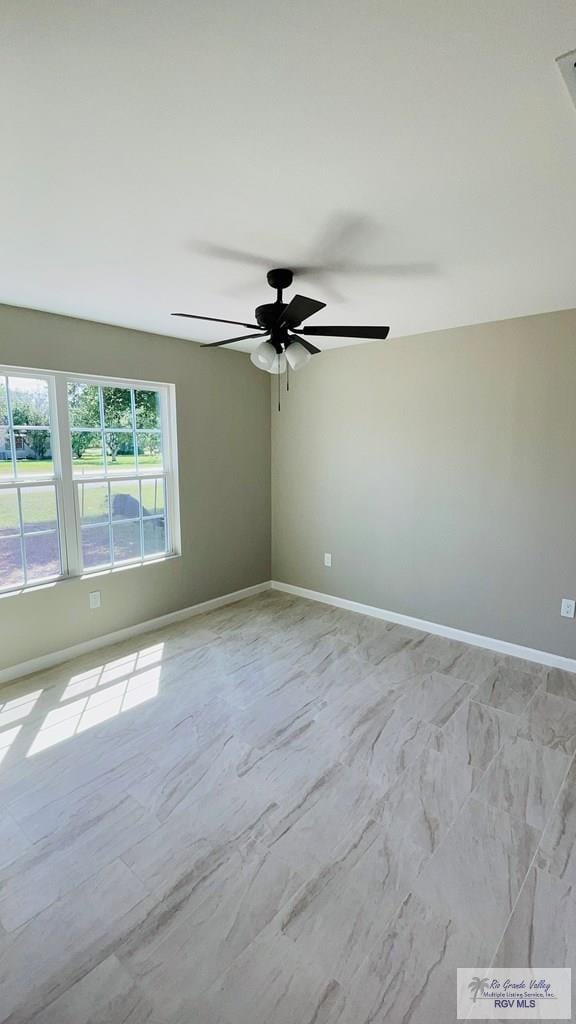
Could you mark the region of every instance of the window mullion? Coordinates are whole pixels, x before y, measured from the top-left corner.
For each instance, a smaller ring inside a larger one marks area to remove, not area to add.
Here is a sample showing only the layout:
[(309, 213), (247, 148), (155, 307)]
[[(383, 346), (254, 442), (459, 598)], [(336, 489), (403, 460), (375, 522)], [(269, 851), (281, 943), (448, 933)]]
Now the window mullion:
[(26, 552), (24, 540), (24, 522), (22, 510), (21, 490), (20, 486), (16, 486), (19, 519), (20, 533), (20, 544), (24, 585), (26, 586), (28, 579), (28, 575), (26, 561)]
[(135, 394), (134, 389), (130, 389), (131, 401), (132, 430), (133, 440), (133, 444), (136, 475), (139, 471), (139, 465), (138, 450), (136, 428)]
[(110, 550), (110, 563), (113, 568), (115, 563), (114, 558), (114, 541), (112, 521), (112, 506), (111, 483), (108, 479), (107, 484), (108, 521), (109, 542)]
[(108, 473), (107, 447), (104, 411), (103, 387), (98, 385), (99, 416), (100, 414), (100, 430), (102, 446), (103, 468), (105, 477)]
[(7, 407), (7, 422), (12, 462), (12, 471), (13, 479), (17, 480), (17, 462), (15, 436), (12, 415), (12, 408), (9, 381), (8, 375), (4, 377), (5, 383)]
[(167, 550), (173, 553), (180, 553), (180, 525), (179, 492), (177, 452), (177, 430), (174, 387), (164, 387), (161, 408), (161, 419), (163, 458), (164, 498), (165, 506), (164, 510)]
[(140, 477), (139, 484), (139, 523), (140, 545), (140, 556), (143, 561), (145, 555), (144, 542), (144, 522), (143, 509), (142, 480)]
[(56, 446), (61, 477), (62, 509), (64, 528), (61, 532), (61, 542), (66, 553), (67, 570), (69, 575), (80, 575), (82, 571), (80, 521), (76, 496), (76, 490), (73, 478), (73, 467), (68, 405), (67, 382), (64, 377), (58, 375), (55, 379), (56, 418)]

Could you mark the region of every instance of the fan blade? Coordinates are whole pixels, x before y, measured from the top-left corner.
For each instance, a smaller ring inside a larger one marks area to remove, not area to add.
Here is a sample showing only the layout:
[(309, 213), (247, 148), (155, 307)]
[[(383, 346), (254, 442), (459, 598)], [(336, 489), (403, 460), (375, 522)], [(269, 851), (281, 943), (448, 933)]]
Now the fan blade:
[(206, 316), (197, 315), (179, 312), (176, 312), (169, 315), (180, 317), (196, 319), (229, 324), (258, 329), (258, 325), (252, 323), (248, 323)]
[(326, 326), (322, 325), (305, 328), (296, 332), (300, 335), (302, 333), (308, 335), (332, 337), (342, 337), (375, 339), (379, 339), (383, 340), (387, 338), (390, 330), (390, 326)]
[(279, 320), (278, 326), (285, 326), (294, 327), (326, 306), (326, 303), (315, 300), (302, 295), (296, 294), (284, 310)]
[(282, 262), (279, 263), (273, 259), (268, 257), (264, 257), (241, 249), (200, 241), (193, 244), (193, 248), (197, 251), (209, 257), (229, 261), (243, 263), (262, 267), (267, 269), (272, 266), (283, 266)]
[(311, 355), (317, 354), (321, 353), (322, 350), (319, 349), (304, 338), (300, 336), (290, 335), (291, 340), (299, 342)]
[(422, 276), (434, 274), (436, 271), (435, 264), (423, 262), (408, 264), (396, 264), (390, 263), (376, 264), (344, 262), (328, 262), (304, 269), (307, 276), (314, 276), (327, 274), (372, 277), (376, 276), (403, 277)]
[(233, 338), (225, 339), (224, 340), (211, 343), (204, 343), (199, 347), (217, 347), (249, 339), (265, 337), (266, 334), (257, 333), (259, 334), (250, 334)]

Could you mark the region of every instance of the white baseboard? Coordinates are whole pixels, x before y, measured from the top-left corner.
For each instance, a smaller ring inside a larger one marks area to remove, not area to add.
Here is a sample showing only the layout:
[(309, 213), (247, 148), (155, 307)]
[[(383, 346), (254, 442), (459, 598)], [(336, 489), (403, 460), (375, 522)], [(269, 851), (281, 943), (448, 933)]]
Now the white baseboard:
[(576, 660), (450, 627), (342, 598), (277, 581), (267, 581), (198, 604), (103, 635), (19, 664), (0, 670), (0, 686), (32, 673), (45, 670), (80, 656), (140, 634), (160, 628), (264, 592), (270, 588), (319, 602), (342, 608), (497, 652), (548, 666), (576, 672)]
[(273, 589), (395, 623), (507, 655), (576, 673), (576, 660), (478, 634), (470, 633), (466, 631), (342, 598), (277, 581), (272, 581), (271, 585)]
[(46, 670), (62, 663), (104, 647), (112, 645), (136, 635), (157, 629), (244, 599), (271, 589), (271, 582), (267, 581), (262, 583), (211, 599), (204, 602), (126, 627), (121, 629), (27, 661), (7, 668), (0, 671), (0, 686), (32, 673)]

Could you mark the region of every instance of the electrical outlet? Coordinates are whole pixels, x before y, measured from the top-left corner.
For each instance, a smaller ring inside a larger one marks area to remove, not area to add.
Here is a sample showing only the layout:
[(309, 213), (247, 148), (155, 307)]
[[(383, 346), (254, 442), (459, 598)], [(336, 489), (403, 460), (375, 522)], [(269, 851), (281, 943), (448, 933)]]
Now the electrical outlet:
[(101, 604), (101, 592), (97, 591), (89, 593), (89, 606), (92, 610), (100, 608)]
[(576, 50), (562, 55), (556, 59), (556, 63), (568, 89), (570, 95), (575, 106), (576, 106)]
[(575, 617), (576, 605), (576, 601), (573, 599), (563, 598), (561, 604), (561, 617), (573, 618)]
[(324, 566), (327, 567), (331, 567), (332, 565), (332, 554), (330, 553), (325, 553), (324, 556)]

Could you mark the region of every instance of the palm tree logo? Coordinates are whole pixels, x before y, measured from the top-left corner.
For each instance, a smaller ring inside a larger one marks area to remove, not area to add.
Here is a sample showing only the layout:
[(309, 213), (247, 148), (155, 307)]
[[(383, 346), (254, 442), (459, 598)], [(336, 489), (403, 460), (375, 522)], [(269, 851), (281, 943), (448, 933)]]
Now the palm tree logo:
[(473, 1002), (476, 1002), (478, 994), (483, 995), (484, 991), (488, 984), (490, 978), (482, 978), (475, 976), (469, 984), (468, 987), (473, 994)]

